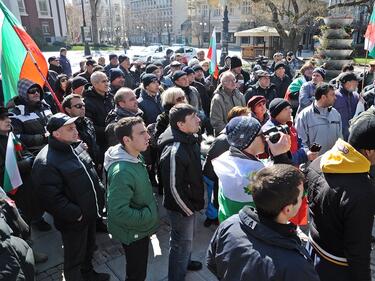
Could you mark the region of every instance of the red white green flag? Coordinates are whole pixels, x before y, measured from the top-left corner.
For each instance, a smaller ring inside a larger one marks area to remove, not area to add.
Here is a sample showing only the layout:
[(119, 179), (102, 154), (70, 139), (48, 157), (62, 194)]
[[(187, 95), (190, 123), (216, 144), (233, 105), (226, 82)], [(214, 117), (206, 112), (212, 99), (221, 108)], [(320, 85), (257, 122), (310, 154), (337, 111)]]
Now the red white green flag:
[(217, 56), (216, 37), (216, 31), (214, 26), (210, 42), (208, 53), (206, 57), (210, 59), (209, 72), (215, 79), (218, 79), (219, 73), (219, 71), (217, 63)]
[(4, 96), (4, 104), (13, 97), (18, 95), (17, 86), (19, 79), (25, 78), (37, 83), (43, 87), (48, 72), (48, 68), (46, 60), (38, 47), (31, 37), (26, 32), (21, 24), (9, 10), (1, 0), (0, 1), (0, 26), (1, 30), (0, 43), (0, 49), (2, 84)]
[(8, 136), (7, 148), (6, 149), (5, 162), (4, 177), (3, 188), (5, 192), (13, 192), (23, 183), (20, 174), (17, 164), (17, 154), (22, 150), (22, 146), (18, 140), (17, 140), (11, 131)]
[(374, 58), (375, 58), (375, 9), (374, 9), (370, 18), (370, 19), (365, 35), (365, 40), (364, 49), (368, 51), (369, 52), (368, 55)]

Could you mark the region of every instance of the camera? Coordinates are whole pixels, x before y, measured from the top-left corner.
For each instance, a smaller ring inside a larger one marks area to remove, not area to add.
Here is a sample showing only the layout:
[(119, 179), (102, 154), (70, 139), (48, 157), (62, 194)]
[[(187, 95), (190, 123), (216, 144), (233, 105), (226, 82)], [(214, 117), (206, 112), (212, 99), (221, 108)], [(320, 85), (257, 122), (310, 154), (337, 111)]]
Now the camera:
[(270, 142), (273, 143), (277, 143), (279, 140), (281, 136), (281, 132), (282, 133), (290, 135), (290, 130), (288, 125), (278, 125), (280, 126), (275, 126), (269, 129), (264, 132), (263, 133), (264, 136), (268, 136)]

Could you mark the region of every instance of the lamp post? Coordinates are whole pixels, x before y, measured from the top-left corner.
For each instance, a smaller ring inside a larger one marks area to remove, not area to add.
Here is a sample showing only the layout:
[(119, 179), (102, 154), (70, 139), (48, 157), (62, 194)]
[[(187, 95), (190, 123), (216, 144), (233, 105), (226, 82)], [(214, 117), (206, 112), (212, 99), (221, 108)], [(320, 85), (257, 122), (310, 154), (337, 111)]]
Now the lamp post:
[(201, 46), (199, 47), (203, 47), (204, 45), (204, 34), (205, 26), (208, 24), (205, 22), (200, 22), (199, 24), (201, 27), (201, 35), (202, 39), (201, 42)]
[(170, 24), (165, 23), (164, 26), (166, 28), (168, 36), (168, 44), (170, 47), (171, 43), (171, 40), (170, 29), (172, 25)]
[(229, 26), (228, 12), (227, 5), (225, 5), (223, 21), (222, 41), (221, 51), (220, 64), (222, 66), (224, 66), (225, 57), (228, 55), (228, 24)]
[(85, 35), (84, 31), (86, 26), (86, 22), (85, 18), (84, 7), (83, 0), (81, 0), (82, 11), (83, 19), (83, 26), (81, 28), (82, 39), (84, 44), (84, 55), (86, 56), (90, 56), (91, 54), (88, 42), (85, 39)]

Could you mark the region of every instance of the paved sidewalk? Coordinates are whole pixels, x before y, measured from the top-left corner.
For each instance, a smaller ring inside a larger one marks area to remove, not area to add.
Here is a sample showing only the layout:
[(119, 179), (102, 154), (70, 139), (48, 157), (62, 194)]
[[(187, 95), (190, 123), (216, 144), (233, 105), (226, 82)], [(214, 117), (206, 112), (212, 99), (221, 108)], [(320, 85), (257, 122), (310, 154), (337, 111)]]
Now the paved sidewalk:
[[(63, 251), (60, 233), (55, 228), (52, 231), (44, 232), (33, 231), (32, 237), (34, 242), (34, 248), (49, 255), (49, 260), (45, 263), (37, 265), (37, 281), (64, 280), (62, 273), (63, 259)], [(97, 237), (98, 250), (95, 252), (93, 264), (95, 269), (100, 272), (108, 272), (111, 276), (111, 281), (121, 281), (125, 280), (125, 259), (123, 250), (120, 243), (111, 239), (109, 235), (100, 233)], [(150, 243), (150, 249), (148, 267), (147, 281), (161, 281), (167, 280), (168, 262), (169, 226), (165, 210), (161, 205), (161, 196), (158, 199), (161, 215), (161, 227), (157, 234), (160, 244), (162, 255), (155, 257)], [(205, 228), (203, 225), (205, 219), (204, 212), (200, 213), (197, 218), (196, 234), (195, 239), (192, 257), (193, 259), (202, 261), (204, 263), (207, 247), (216, 227)], [(193, 272), (189, 272), (185, 281), (209, 281), (218, 280), (208, 270), (205, 266), (201, 271)], [(52, 224), (52, 218), (47, 215), (46, 220)]]
[[(46, 232), (33, 231), (34, 248), (49, 255), (49, 260), (45, 263), (37, 265), (37, 281), (60, 281), (65, 280), (62, 273), (63, 259), (63, 252), (60, 233), (55, 228), (52, 231)], [(108, 272), (111, 276), (111, 281), (121, 281), (125, 280), (125, 259), (123, 250), (119, 242), (112, 240), (108, 234), (97, 234), (97, 240), (98, 250), (95, 252), (93, 264), (95, 269), (100, 272)], [(159, 195), (158, 200), (161, 218), (161, 226), (157, 234), (162, 252), (161, 256), (154, 257), (151, 244), (150, 249), (148, 267), (147, 281), (167, 281), (168, 261), (169, 226), (165, 210), (161, 205), (161, 198)], [(203, 210), (197, 217), (195, 241), (192, 255), (193, 259), (200, 260), (204, 264), (206, 252), (209, 242), (215, 230), (215, 226), (206, 229), (203, 225), (205, 218)], [(217, 280), (211, 272), (204, 266), (201, 271), (193, 272), (189, 272), (185, 281), (212, 281)], [(372, 281), (375, 281), (375, 252), (373, 243), (371, 258)], [(46, 220), (52, 224), (52, 218), (47, 215)], [(375, 227), (372, 232), (375, 234)]]

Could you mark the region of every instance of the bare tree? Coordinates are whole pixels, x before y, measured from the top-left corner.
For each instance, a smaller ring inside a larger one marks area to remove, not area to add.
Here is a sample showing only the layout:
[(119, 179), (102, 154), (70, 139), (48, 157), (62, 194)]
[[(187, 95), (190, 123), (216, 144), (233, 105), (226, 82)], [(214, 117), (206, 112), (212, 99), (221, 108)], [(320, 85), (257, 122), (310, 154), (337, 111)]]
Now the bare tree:
[(71, 42), (76, 43), (80, 41), (81, 32), (80, 27), (82, 24), (82, 15), (79, 9), (78, 9), (71, 3), (67, 3), (65, 7), (66, 7), (67, 24), (68, 28), (68, 32)]

